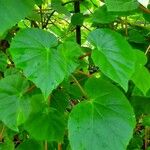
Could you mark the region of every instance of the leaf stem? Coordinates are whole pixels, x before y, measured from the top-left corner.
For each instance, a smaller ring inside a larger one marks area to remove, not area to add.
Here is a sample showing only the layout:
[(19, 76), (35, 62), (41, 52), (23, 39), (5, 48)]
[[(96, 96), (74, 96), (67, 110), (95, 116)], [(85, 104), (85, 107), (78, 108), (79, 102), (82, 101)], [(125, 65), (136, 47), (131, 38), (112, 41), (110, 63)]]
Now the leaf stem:
[(78, 71), (75, 73), (84, 75), (86, 76), (89, 77), (93, 76), (91, 74), (83, 72), (84, 71)]
[(147, 54), (148, 53), (150, 49), (150, 45), (149, 45), (145, 53), (146, 56)]
[(83, 88), (78, 81), (74, 75), (71, 75), (71, 76), (79, 88), (82, 93), (87, 100), (87, 96), (88, 98), (87, 94)]
[(45, 141), (44, 146), (45, 147), (44, 150), (48, 150), (48, 145), (47, 141)]
[(2, 141), (3, 137), (4, 129), (5, 131), (5, 127), (4, 124), (0, 133), (0, 141)]
[(141, 3), (139, 6), (142, 11), (147, 14), (150, 14), (150, 10), (142, 5)]
[(40, 15), (41, 23), (41, 27), (43, 30), (43, 24), (44, 26), (43, 19), (43, 15), (42, 6), (43, 5), (39, 6), (40, 10)]
[(58, 150), (62, 150), (62, 144), (60, 143), (58, 143)]
[(23, 94), (29, 93), (33, 91), (32, 90), (37, 86), (33, 85), (27, 89)]
[(149, 132), (149, 127), (146, 126), (145, 128), (145, 132), (144, 145), (145, 150), (147, 149), (148, 145)]
[(125, 18), (125, 35), (128, 36), (128, 27), (127, 16)]
[(88, 56), (91, 56), (91, 52), (88, 52), (83, 55), (79, 57), (79, 59), (83, 59)]

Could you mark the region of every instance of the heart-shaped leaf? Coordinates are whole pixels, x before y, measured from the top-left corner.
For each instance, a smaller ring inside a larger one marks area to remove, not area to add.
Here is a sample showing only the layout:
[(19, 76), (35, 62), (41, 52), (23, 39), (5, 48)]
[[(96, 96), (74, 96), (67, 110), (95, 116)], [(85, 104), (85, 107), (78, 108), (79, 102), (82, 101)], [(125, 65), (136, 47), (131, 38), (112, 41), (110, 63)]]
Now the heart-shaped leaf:
[(96, 9), (94, 13), (93, 12), (93, 16), (92, 19), (93, 17), (93, 22), (96, 23), (107, 24), (112, 22), (116, 20), (117, 16), (118, 15), (113, 14), (112, 12), (108, 12), (106, 6), (104, 6), (106, 5), (102, 6)]
[(20, 75), (10, 75), (12, 76), (8, 76), (1, 80), (0, 81), (0, 120), (1, 120), (10, 128), (16, 131), (18, 131), (18, 126), (26, 120), (30, 112), (30, 102), (28, 96), (26, 96), (25, 92), (26, 92), (29, 86), (27, 80), (25, 79)]
[(75, 106), (70, 115), (68, 129), (69, 127), (69, 137), (72, 149), (75, 150), (101, 150), (99, 149), (106, 150), (125, 150), (127, 146), (132, 135), (135, 124), (135, 117), (132, 108), (129, 103), (125, 96), (113, 85), (103, 80), (99, 79), (90, 79), (86, 84), (86, 90), (88, 94), (90, 100), (82, 102), (76, 106)]
[(45, 98), (46, 99), (53, 89), (55, 89), (64, 79), (67, 76), (74, 71), (74, 70), (78, 65), (77, 60), (81, 53), (80, 47), (75, 43), (73, 42), (65, 42), (58, 47), (58, 50), (57, 48), (58, 42), (56, 37), (52, 34), (43, 30), (37, 29), (25, 29), (18, 33), (13, 40), (11, 44), (10, 51), (11, 54), (14, 62), (17, 67), (23, 69), (23, 71), (26, 77), (30, 80), (34, 82), (42, 91)]
[(63, 115), (55, 109), (54, 110), (51, 106), (49, 109), (47, 108), (43, 111), (36, 112), (31, 114), (29, 118), (25, 124), (25, 128), (29, 133), (29, 134), (37, 140), (41, 140), (56, 141), (61, 141), (63, 139), (65, 128), (65, 120)]
[(92, 57), (94, 61), (95, 64), (99, 66), (101, 71), (107, 76), (118, 83), (127, 91), (128, 87), (128, 82), (134, 72), (135, 66), (135, 54), (133, 50), (126, 40), (119, 34), (115, 32), (108, 29), (99, 29), (92, 31), (89, 35), (88, 39), (95, 47), (94, 51), (93, 49)]

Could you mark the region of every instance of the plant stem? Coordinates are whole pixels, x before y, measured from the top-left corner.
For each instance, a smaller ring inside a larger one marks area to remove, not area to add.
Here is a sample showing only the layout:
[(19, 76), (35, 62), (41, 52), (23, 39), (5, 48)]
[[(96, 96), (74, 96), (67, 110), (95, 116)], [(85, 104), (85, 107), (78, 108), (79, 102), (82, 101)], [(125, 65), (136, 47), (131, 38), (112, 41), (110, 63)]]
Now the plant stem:
[[(43, 28), (46, 28), (51, 18), (54, 14), (56, 11), (57, 10), (53, 10), (50, 15), (47, 16), (47, 18), (46, 22), (43, 23)], [(63, 5), (61, 6), (65, 6), (66, 5), (74, 2), (74, 0), (69, 1), (61, 4)], [(43, 9), (42, 8), (42, 10), (43, 10)], [(50, 10), (50, 9), (49, 8), (49, 10)]]
[(91, 77), (92, 75), (88, 73), (86, 73), (82, 71), (78, 71), (75, 73), (79, 74), (77, 73), (84, 75), (88, 77)]
[(34, 85), (33, 85), (27, 89), (28, 90), (23, 93), (24, 94), (31, 92), (32, 92), (33, 89), (37, 87)]
[(39, 6), (40, 10), (40, 14), (41, 22), (41, 27), (43, 30), (43, 24), (44, 26), (43, 19), (43, 15), (42, 6), (43, 5)]
[[(76, 41), (80, 46), (81, 44), (81, 26), (77, 25), (76, 28)], [(80, 2), (79, 1), (75, 1), (74, 4), (74, 9), (75, 13), (80, 13)]]
[(149, 137), (149, 127), (145, 126), (145, 135), (144, 142), (145, 140), (144, 145), (145, 150), (147, 149), (149, 142), (148, 143)]
[(50, 105), (51, 95), (48, 96), (48, 100), (47, 103), (49, 107)]
[(4, 129), (5, 131), (5, 127), (4, 124), (0, 133), (0, 141), (2, 141), (3, 137)]
[(88, 56), (91, 56), (91, 52), (88, 52), (83, 55), (78, 58), (81, 59), (82, 59)]
[(89, 1), (97, 8), (99, 7), (91, 0)]
[(125, 18), (125, 35), (128, 36), (128, 27), (127, 16)]
[(75, 77), (76, 76), (72, 75), (71, 76), (81, 91), (85, 98), (87, 98), (88, 97), (86, 92), (85, 92), (83, 88)]
[(62, 144), (60, 143), (58, 143), (58, 150), (62, 150)]
[(43, 25), (43, 28), (46, 28), (48, 24), (50, 19), (54, 14), (56, 11), (54, 9), (49, 16), (48, 16), (46, 21)]
[(45, 141), (44, 146), (44, 150), (48, 150), (48, 145), (47, 141)]
[(141, 4), (139, 6), (141, 10), (145, 13), (150, 14), (150, 9), (149, 9), (145, 7)]
[(146, 56), (147, 54), (148, 53), (150, 49), (150, 45), (149, 45), (145, 53)]

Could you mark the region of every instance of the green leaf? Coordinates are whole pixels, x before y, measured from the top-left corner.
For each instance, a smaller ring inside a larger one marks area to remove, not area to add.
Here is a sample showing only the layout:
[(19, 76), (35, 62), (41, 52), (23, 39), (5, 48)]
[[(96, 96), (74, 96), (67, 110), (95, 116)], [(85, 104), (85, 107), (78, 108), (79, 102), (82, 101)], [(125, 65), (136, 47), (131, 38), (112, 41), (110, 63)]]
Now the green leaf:
[(64, 113), (69, 103), (69, 97), (65, 92), (60, 90), (61, 91), (56, 91), (52, 94), (51, 99), (51, 107), (55, 108), (60, 112)]
[(29, 139), (24, 142), (20, 144), (19, 145), (16, 150), (35, 150), (33, 149), (38, 150), (43, 150), (43, 144), (40, 142), (38, 142), (32, 139)]
[(20, 70), (16, 68), (9, 68), (5, 70), (4, 74), (5, 78), (7, 76), (16, 74), (20, 74)]
[(142, 121), (142, 124), (145, 126), (150, 126), (150, 116), (148, 115), (149, 116), (145, 116)]
[(81, 13), (78, 13), (74, 14), (71, 18), (71, 23), (76, 26), (77, 25), (82, 26), (83, 24), (84, 19), (84, 15)]
[(137, 131), (137, 134), (134, 134), (133, 137), (130, 142), (127, 148), (127, 150), (141, 150), (141, 146), (142, 147), (144, 143), (143, 144), (143, 139), (142, 135), (140, 135)]
[(136, 60), (136, 62), (135, 69), (136, 67), (135, 71), (139, 69), (140, 69), (140, 67), (145, 65), (147, 62), (147, 58), (145, 54), (143, 54), (145, 53), (140, 50), (136, 49), (135, 48), (135, 52), (136, 56), (135, 54), (136, 58), (135, 56)]
[(59, 45), (58, 47), (58, 51), (60, 51), (62, 59), (65, 70), (66, 73), (65, 73), (67, 77), (74, 71), (79, 64), (79, 56), (81, 56), (82, 52), (82, 51), (78, 44), (76, 44), (76, 42), (67, 41), (65, 42), (64, 43)]
[(146, 43), (145, 36), (142, 32), (144, 31), (141, 32), (137, 30), (133, 29), (134, 30), (130, 30), (128, 34), (129, 36), (129, 40), (130, 42), (139, 43), (145, 43), (145, 41)]
[(131, 11), (137, 9), (139, 5), (137, 0), (114, 0), (116, 1), (112, 0), (105, 0), (105, 3), (108, 9), (108, 11), (114, 11), (125, 12), (123, 11), (127, 12), (125, 11)]
[(65, 42), (58, 47), (58, 49), (55, 48), (58, 44), (57, 38), (52, 34), (43, 30), (37, 29), (25, 29), (18, 33), (13, 40), (11, 44), (10, 51), (11, 54), (14, 62), (17, 67), (23, 69), (23, 71), (26, 77), (30, 80), (34, 82), (42, 91), (45, 98), (49, 97), (48, 96), (52, 91), (54, 89), (64, 80), (64, 78), (74, 71), (74, 70), (78, 65), (77, 60), (81, 53), (80, 47), (75, 43), (73, 42)]
[(45, 102), (42, 94), (36, 94), (32, 96), (31, 99), (31, 113), (36, 113), (41, 111), (45, 108), (46, 104)]
[(134, 73), (131, 79), (138, 88), (142, 91), (145, 96), (147, 92), (150, 88), (150, 74), (147, 68), (143, 66), (146, 64), (147, 60), (146, 56), (145, 55), (142, 51), (136, 50), (136, 65), (135, 69), (136, 68)]
[(13, 26), (22, 19), (23, 19), (32, 12), (32, 9), (34, 5), (32, 4), (34, 4), (32, 0), (21, 0), (23, 1), (17, 0), (0, 0), (0, 22), (1, 20), (0, 27), (0, 35), (1, 37), (3, 33), (7, 30)]
[(95, 47), (95, 48), (92, 53), (92, 58), (95, 64), (99, 66), (101, 71), (107, 76), (113, 80), (118, 83), (126, 90), (128, 89), (128, 81), (131, 77), (134, 72), (135, 62), (135, 55), (133, 50), (126, 40), (119, 34), (115, 32), (108, 29), (96, 29), (90, 33), (88, 39)]
[(135, 117), (132, 108), (129, 103), (125, 96), (113, 85), (103, 80), (99, 79), (93, 79), (88, 80), (85, 87), (89, 97), (89, 101), (82, 102), (75, 106), (70, 115), (68, 129), (69, 127), (69, 137), (71, 146), (73, 150), (101, 150), (99, 149), (106, 150), (125, 150), (132, 136), (133, 131), (135, 124)]
[(4, 53), (0, 51), (0, 71), (4, 72), (6, 70), (7, 64), (7, 57)]
[(44, 0), (34, 0), (37, 5), (39, 6), (43, 4), (44, 2)]
[(2, 120), (6, 125), (7, 126), (13, 130), (18, 131), (18, 126), (23, 123), (27, 118), (29, 114), (30, 110), (30, 104), (28, 96), (25, 93), (27, 90), (29, 86), (27, 80), (25, 79), (20, 75), (13, 75), (5, 77), (1, 80), (0, 81), (0, 120)]
[(29, 133), (31, 136), (37, 140), (41, 140), (56, 141), (61, 141), (63, 139), (65, 128), (65, 120), (63, 115), (59, 112), (51, 107), (48, 110), (48, 108), (43, 111), (38, 112), (34, 113), (31, 114), (29, 118), (25, 124), (25, 128)]
[(150, 22), (150, 15), (145, 13), (144, 15), (143, 13), (143, 16), (146, 21)]
[(142, 67), (138, 70), (136, 70), (136, 71), (132, 77), (131, 80), (132, 78), (132, 80), (138, 88), (142, 91), (145, 96), (147, 92), (150, 88), (150, 73), (147, 68), (143, 67)]
[(116, 20), (117, 16), (117, 15), (112, 14), (112, 12), (108, 12), (106, 7), (104, 4), (104, 6), (97, 8), (93, 14), (92, 18), (93, 22), (98, 23), (105, 24), (110, 23)]
[(70, 84), (67, 90), (68, 90), (69, 95), (70, 94), (72, 99), (79, 99), (83, 97), (83, 94), (79, 88), (77, 84)]
[(51, 0), (51, 7), (59, 13), (61, 14), (65, 14), (66, 16), (70, 16), (70, 12), (62, 5), (62, 1), (60, 0)]
[(134, 109), (135, 115), (136, 113), (137, 118), (141, 116), (143, 114), (150, 114), (150, 108), (149, 110), (150, 106), (150, 99), (146, 97), (140, 96), (135, 96), (130, 99), (132, 100), (130, 100), (132, 105)]

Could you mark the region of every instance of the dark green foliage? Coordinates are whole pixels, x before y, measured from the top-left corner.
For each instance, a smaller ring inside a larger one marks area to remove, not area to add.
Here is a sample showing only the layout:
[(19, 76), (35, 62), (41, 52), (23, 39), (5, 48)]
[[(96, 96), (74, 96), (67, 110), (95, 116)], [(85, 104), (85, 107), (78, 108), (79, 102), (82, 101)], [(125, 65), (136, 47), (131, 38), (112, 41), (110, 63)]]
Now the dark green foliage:
[(146, 8), (136, 0), (71, 0), (0, 0), (0, 150), (143, 150), (148, 150), (150, 146), (150, 53), (150, 29), (149, 18), (150, 13), (149, 6)]

